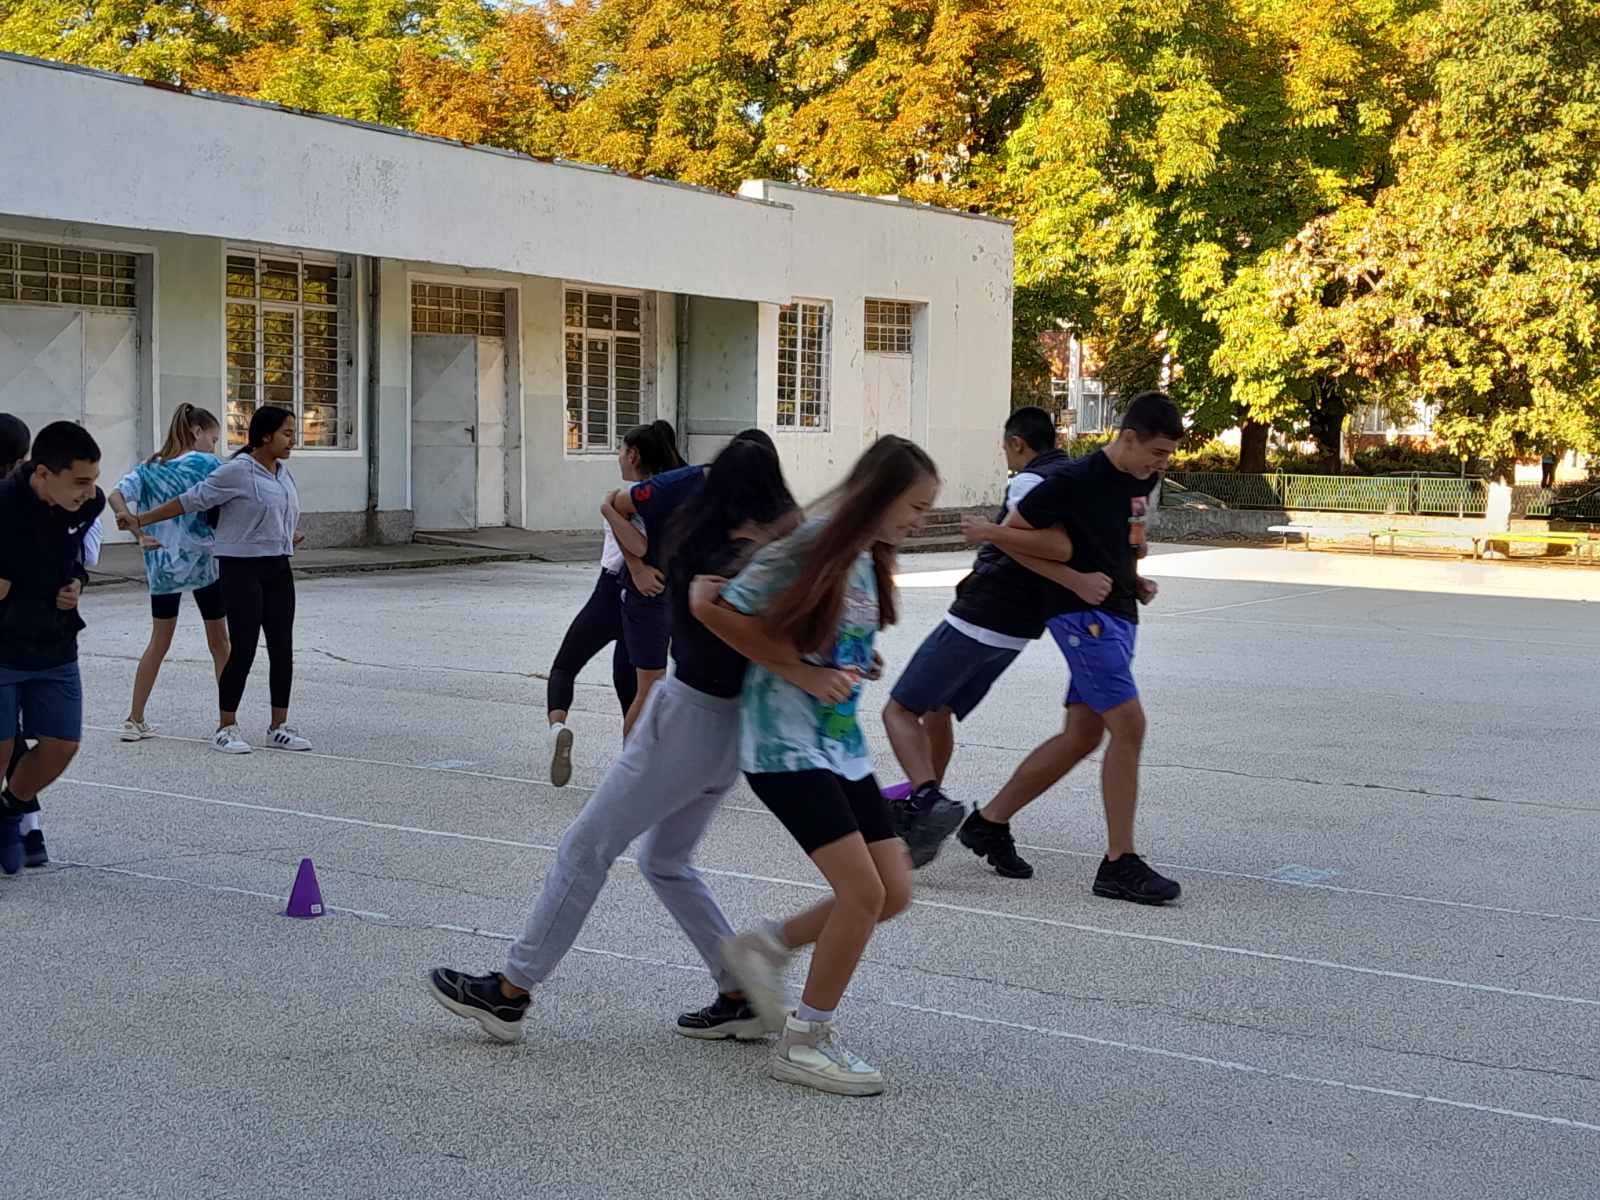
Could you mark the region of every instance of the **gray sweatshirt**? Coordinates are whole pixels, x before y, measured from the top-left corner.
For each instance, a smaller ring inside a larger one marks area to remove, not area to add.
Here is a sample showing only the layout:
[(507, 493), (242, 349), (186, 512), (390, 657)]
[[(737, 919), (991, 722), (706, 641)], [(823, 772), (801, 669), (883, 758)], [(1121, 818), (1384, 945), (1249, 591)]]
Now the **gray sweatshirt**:
[(178, 497), (186, 514), (221, 506), (212, 553), (219, 557), (254, 557), (293, 556), (293, 536), (298, 525), (299, 505), (297, 487), (288, 469), (280, 462), (274, 475), (247, 453), (225, 461), (215, 472)]

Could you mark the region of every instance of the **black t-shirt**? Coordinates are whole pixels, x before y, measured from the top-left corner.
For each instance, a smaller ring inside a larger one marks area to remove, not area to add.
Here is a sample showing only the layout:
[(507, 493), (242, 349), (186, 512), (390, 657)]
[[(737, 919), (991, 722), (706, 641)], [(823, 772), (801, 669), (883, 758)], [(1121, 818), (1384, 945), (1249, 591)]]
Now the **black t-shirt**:
[(732, 578), (742, 569), (756, 549), (755, 543), (747, 538), (725, 543), (697, 561), (690, 555), (682, 554), (673, 562), (669, 590), (672, 607), (672, 628), (671, 655), (678, 679), (688, 686), (715, 697), (732, 698), (740, 694), (748, 661), (703, 625), (690, 611), (689, 587), (695, 575), (712, 575)]
[(45, 670), (77, 661), (77, 633), (86, 626), (77, 611), (56, 608), (56, 593), (74, 579), (87, 580), (81, 561), (85, 533), (105, 508), (105, 496), (99, 491), (78, 510), (70, 512), (44, 503), (35, 494), (23, 469), (0, 482), (0, 577), (10, 582), (10, 592), (0, 603), (0, 666), (16, 670)]
[[(1008, 637), (1032, 639), (1042, 635), (1047, 618), (1062, 610), (1062, 590), (1058, 585), (1023, 566), (995, 546), (987, 544), (978, 550), (971, 573), (960, 582), (949, 615), (979, 628)], [(1033, 491), (1073, 463), (1061, 450), (1050, 450), (1032, 460), (1012, 482), (1033, 482)], [(1004, 504), (993, 520), (1003, 525), (1011, 509)]]
[(1060, 612), (1088, 611), (1095, 608), (1135, 623), (1138, 619), (1136, 563), (1144, 541), (1149, 498), (1160, 477), (1155, 473), (1142, 480), (1118, 469), (1102, 450), (1074, 462), (1034, 489), (1019, 503), (1020, 516), (1036, 529), (1061, 524), (1073, 542), (1074, 554), (1069, 566), (1082, 574), (1103, 573), (1113, 580), (1111, 594), (1098, 606), (1089, 605), (1074, 593), (1059, 588)]

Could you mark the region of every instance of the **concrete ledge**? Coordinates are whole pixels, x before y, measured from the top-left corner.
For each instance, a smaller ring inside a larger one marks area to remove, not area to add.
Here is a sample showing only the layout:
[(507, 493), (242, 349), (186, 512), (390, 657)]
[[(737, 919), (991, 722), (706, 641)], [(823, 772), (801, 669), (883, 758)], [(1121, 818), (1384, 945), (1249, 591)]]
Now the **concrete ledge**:
[(370, 522), (367, 512), (306, 512), (301, 514), (301, 528), (306, 534), (305, 547), (311, 549), (321, 548), (403, 544), (411, 541), (414, 528), (414, 514), (409, 510), (379, 511)]

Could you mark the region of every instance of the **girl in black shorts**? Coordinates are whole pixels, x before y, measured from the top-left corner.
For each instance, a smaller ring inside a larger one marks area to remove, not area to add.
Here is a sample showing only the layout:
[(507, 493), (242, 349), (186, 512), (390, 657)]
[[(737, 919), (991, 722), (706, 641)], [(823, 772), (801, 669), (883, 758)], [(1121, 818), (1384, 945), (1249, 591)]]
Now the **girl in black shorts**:
[[(881, 1073), (840, 1045), (834, 1027), (835, 1010), (877, 922), (898, 914), (910, 901), (910, 862), (878, 785), (857, 715), (862, 679), (876, 677), (882, 667), (873, 649), (876, 632), (895, 621), (894, 547), (920, 525), (939, 491), (936, 467), (926, 453), (905, 438), (882, 437), (863, 455), (842, 485), (794, 535), (763, 550), (739, 576), (718, 591), (708, 582), (697, 591), (695, 612), (702, 622), (755, 662), (778, 664), (793, 678), (790, 664), (814, 667), (811, 678), (792, 682), (760, 666), (751, 666), (742, 697), (742, 765), (751, 787), (806, 852), (833, 888), (834, 898), (779, 924), (730, 939), (723, 956), (757, 1011), (770, 1019), (785, 1018), (783, 1036), (774, 1049), (770, 1072), (779, 1079), (838, 1094), (865, 1095), (882, 1091)], [(794, 949), (816, 944), (799, 1009), (790, 1015), (784, 1008), (781, 972)]]
[[(151, 594), (152, 632), (136, 672), (130, 710), (120, 732), (123, 742), (136, 742), (154, 735), (156, 729), (145, 721), (145, 707), (175, 632), (182, 594), (190, 592), (201, 615), (216, 674), (219, 678), (231, 652), (217, 564), (212, 552), (215, 530), (201, 512), (165, 521), (139, 532)], [(222, 429), (216, 417), (208, 411), (184, 402), (176, 408), (162, 449), (124, 476), (106, 498), (119, 518), (171, 501), (212, 474), (221, 464), (215, 452)]]

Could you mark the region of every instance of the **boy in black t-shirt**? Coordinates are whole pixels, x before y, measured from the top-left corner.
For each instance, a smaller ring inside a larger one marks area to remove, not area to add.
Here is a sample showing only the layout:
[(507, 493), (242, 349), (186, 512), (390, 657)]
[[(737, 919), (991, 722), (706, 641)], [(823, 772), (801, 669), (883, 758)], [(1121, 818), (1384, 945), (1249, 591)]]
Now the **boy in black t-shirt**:
[[(1146, 720), (1132, 672), (1139, 605), (1153, 601), (1158, 585), (1137, 575), (1137, 561), (1146, 553), (1145, 526), (1151, 495), (1183, 432), (1178, 410), (1163, 393), (1146, 391), (1130, 403), (1116, 439), (1101, 451), (1076, 461), (1024, 497), (1004, 525), (1025, 530), (1064, 526), (1074, 550), (1066, 566), (1024, 557), (1018, 561), (1062, 586), (1059, 609), (1047, 623), (1072, 672), (1063, 731), (1034, 750), (990, 803), (970, 816), (958, 836), (975, 854), (992, 857), (996, 845), (1013, 846), (1008, 823), (1016, 813), (1055, 784), (1110, 735), (1101, 779), (1109, 842), (1093, 888), (1095, 895), (1157, 905), (1178, 898), (1181, 886), (1152, 870), (1134, 850), (1139, 761)], [(982, 531), (1003, 549), (1014, 535), (1004, 526)]]
[[(892, 746), (912, 789), (909, 797), (894, 804), (897, 831), (906, 840), (915, 869), (927, 865), (963, 819), (964, 809), (942, 793), (941, 785), (954, 751), (954, 720), (965, 720), (1024, 648), (1044, 632), (1046, 619), (1058, 609), (1058, 587), (994, 545), (981, 543), (971, 572), (959, 585), (951, 609), (921, 645), (896, 682), (882, 716)], [(1056, 430), (1050, 414), (1034, 406), (1013, 410), (1003, 429), (1003, 451), (1012, 476), (997, 521), (1004, 521), (1024, 497), (1071, 463), (1056, 446)], [(1061, 564), (1071, 556), (1072, 548), (1061, 528), (1006, 531), (1013, 553), (1030, 552)]]
[(86, 430), (71, 422), (55, 422), (38, 433), (29, 461), (0, 483), (0, 761), (9, 762), (23, 722), (38, 744), (17, 763), (0, 795), (0, 870), (14, 874), (24, 862), (23, 834), (34, 834), (39, 792), (60, 776), (77, 751), (82, 725), (82, 701), (77, 659), (77, 634), (85, 626), (76, 609), (87, 575), (82, 563), (84, 534), (106, 506), (98, 486), (100, 450)]

